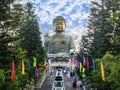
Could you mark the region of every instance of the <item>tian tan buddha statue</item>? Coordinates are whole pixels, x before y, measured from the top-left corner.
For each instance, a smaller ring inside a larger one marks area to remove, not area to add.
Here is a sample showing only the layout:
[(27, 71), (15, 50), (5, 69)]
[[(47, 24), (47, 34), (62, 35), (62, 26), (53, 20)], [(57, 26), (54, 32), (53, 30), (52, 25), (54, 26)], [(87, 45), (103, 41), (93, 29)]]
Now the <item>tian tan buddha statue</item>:
[(47, 33), (45, 36), (45, 43), (44, 43), (46, 51), (48, 52), (46, 53), (52, 54), (65, 53), (69, 53), (71, 49), (72, 50), (75, 50), (75, 45), (72, 37), (68, 35), (65, 35), (66, 22), (64, 18), (61, 16), (57, 16), (53, 21), (53, 25), (55, 32), (55, 34), (54, 35), (49, 37), (49, 36)]

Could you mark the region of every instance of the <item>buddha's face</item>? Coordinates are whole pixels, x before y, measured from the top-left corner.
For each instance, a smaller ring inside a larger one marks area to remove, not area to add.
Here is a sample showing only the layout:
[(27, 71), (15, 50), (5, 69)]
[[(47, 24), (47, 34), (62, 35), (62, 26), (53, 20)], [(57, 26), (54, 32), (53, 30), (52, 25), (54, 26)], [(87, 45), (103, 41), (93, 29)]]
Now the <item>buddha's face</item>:
[(57, 32), (64, 32), (65, 30), (65, 26), (66, 28), (65, 22), (63, 20), (59, 20), (55, 22), (54, 23), (54, 30)]

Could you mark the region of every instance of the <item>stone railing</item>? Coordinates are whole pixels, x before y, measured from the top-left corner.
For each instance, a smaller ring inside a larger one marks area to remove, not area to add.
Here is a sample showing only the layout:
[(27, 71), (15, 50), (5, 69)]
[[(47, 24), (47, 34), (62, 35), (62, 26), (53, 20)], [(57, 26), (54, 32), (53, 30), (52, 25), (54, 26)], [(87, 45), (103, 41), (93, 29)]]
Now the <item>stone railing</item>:
[[(34, 90), (34, 88), (41, 88), (42, 85), (46, 77), (46, 71), (44, 71), (43, 75), (42, 75), (40, 80), (37, 80), (39, 81), (35, 84), (34, 80), (32, 79), (30, 83), (25, 85), (27, 86), (26, 87), (22, 89), (25, 90)], [(20, 90), (22, 90), (21, 88)]]

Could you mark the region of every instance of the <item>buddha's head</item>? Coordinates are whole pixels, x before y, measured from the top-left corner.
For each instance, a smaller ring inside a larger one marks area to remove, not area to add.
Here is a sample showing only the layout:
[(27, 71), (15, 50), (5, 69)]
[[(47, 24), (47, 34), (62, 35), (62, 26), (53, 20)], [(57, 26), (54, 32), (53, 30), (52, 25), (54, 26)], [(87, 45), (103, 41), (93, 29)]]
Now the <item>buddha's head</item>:
[(55, 32), (60, 32), (58, 33), (62, 32), (65, 32), (66, 24), (66, 23), (65, 19), (61, 16), (57, 16), (53, 21), (53, 25)]
[(46, 33), (45, 32), (44, 37), (49, 37), (49, 35), (50, 34)]

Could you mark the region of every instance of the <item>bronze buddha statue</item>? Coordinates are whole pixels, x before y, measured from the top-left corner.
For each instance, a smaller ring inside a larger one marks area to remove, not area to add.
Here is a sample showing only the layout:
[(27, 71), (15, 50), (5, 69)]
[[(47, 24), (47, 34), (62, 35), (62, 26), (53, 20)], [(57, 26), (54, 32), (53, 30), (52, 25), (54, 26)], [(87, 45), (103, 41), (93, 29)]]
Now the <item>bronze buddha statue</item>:
[[(73, 38), (70, 36), (65, 34), (66, 23), (65, 19), (61, 16), (57, 16), (53, 21), (53, 28), (54, 26), (55, 34), (51, 36), (50, 37), (48, 42), (47, 40), (48, 43), (49, 42), (49, 45), (47, 47), (47, 53), (52, 54), (65, 53), (69, 53), (70, 50), (75, 49), (75, 46)], [(45, 42), (46, 43), (46, 40)]]

